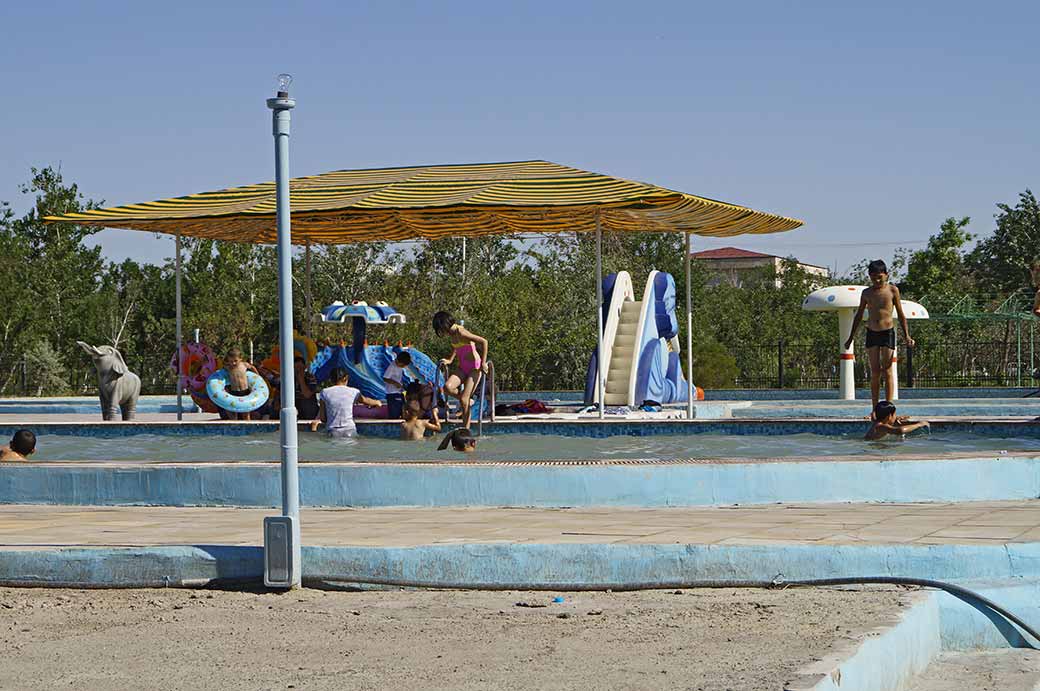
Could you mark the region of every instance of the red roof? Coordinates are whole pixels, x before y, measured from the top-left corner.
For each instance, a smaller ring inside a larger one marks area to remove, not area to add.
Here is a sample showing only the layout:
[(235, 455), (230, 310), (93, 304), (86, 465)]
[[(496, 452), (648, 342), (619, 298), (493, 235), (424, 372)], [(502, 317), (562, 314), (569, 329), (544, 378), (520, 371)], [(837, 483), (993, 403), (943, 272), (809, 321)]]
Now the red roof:
[(775, 258), (775, 255), (771, 255), (732, 247), (726, 247), (724, 248), (714, 249), (691, 253), (691, 258), (696, 259), (731, 259), (754, 258)]

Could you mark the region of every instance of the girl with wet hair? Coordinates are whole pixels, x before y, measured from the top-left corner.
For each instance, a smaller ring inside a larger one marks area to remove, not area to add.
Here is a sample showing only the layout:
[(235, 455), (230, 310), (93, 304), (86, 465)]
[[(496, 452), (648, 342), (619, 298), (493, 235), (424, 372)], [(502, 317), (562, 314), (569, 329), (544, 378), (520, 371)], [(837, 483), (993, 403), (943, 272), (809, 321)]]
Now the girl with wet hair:
[(471, 453), (476, 450), (477, 440), (471, 433), (469, 429), (464, 427), (454, 429), (446, 435), (438, 447), (438, 450), (444, 450), (450, 445), (455, 451), (463, 453)]

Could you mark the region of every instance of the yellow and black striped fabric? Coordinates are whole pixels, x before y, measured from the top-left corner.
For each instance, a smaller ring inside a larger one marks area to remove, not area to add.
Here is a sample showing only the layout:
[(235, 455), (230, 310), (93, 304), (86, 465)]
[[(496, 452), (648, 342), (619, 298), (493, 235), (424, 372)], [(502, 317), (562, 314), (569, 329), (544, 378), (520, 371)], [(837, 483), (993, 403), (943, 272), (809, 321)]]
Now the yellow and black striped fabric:
[[(687, 231), (707, 237), (787, 231), (802, 225), (802, 221), (636, 182), (542, 161), (515, 162), (346, 170), (290, 180), (292, 241), (296, 244), (332, 244), (506, 234), (595, 231), (597, 210), (604, 231)], [(272, 243), (276, 241), (275, 183), (270, 182), (174, 198), (47, 217), (47, 221), (139, 230), (239, 242)]]

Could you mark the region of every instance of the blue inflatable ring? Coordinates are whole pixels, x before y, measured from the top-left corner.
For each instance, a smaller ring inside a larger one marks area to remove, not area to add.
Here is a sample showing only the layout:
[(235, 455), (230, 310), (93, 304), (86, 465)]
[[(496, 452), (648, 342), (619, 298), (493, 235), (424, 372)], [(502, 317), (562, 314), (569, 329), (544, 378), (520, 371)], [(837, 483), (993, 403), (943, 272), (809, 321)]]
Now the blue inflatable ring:
[(247, 370), (246, 375), (250, 390), (250, 394), (243, 396), (233, 396), (227, 391), (228, 379), (228, 372), (224, 369), (220, 369), (208, 377), (206, 381), (206, 392), (212, 402), (227, 411), (238, 413), (247, 413), (256, 410), (265, 404), (269, 397), (269, 388), (264, 379), (254, 372)]

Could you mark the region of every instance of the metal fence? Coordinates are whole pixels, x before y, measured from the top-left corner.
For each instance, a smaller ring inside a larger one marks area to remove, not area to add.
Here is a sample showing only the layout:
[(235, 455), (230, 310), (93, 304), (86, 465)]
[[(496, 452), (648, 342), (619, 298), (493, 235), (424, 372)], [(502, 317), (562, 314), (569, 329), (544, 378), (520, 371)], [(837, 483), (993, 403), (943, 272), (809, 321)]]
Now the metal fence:
[[(1031, 347), (1023, 349), (1013, 341), (978, 341), (919, 343), (912, 352), (902, 347), (899, 351), (899, 379), (902, 386), (933, 387), (1010, 387), (1040, 385), (1036, 376), (1040, 367), (1040, 354)], [(839, 362), (836, 344), (779, 342), (763, 344), (746, 344), (733, 351), (739, 370), (736, 386), (740, 388), (837, 388), (839, 379)], [(859, 347), (854, 364), (856, 381), (869, 381), (870, 369), (867, 354)]]
[[(1040, 349), (1034, 349), (1031, 343), (1020, 344), (1014, 340), (997, 341), (965, 340), (961, 341), (919, 342), (912, 353), (900, 348), (899, 378), (902, 386), (933, 387), (995, 387), (1040, 386)], [(789, 388), (794, 389), (837, 388), (839, 379), (837, 344), (833, 343), (791, 343), (780, 341), (768, 343), (745, 343), (730, 349), (737, 362), (739, 372), (735, 384), (739, 388)], [(62, 367), (45, 371), (26, 358), (0, 359), (0, 396), (97, 395), (97, 375), (88, 361), (76, 368)], [(142, 394), (172, 394), (176, 393), (172, 375), (166, 368), (146, 363), (143, 359), (129, 362), (130, 369), (142, 377)], [(854, 366), (857, 383), (869, 381), (870, 373), (867, 355), (862, 348), (857, 348)]]
[[(71, 368), (65, 367), (44, 369), (25, 358), (0, 360), (0, 396), (75, 396), (98, 395), (98, 384), (96, 371), (88, 362), (84, 367)], [(128, 366), (142, 378), (142, 395), (169, 394), (176, 394), (176, 389), (172, 374), (165, 370), (161, 370), (156, 374), (145, 374), (150, 371), (143, 362), (128, 362)]]

